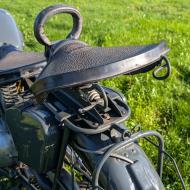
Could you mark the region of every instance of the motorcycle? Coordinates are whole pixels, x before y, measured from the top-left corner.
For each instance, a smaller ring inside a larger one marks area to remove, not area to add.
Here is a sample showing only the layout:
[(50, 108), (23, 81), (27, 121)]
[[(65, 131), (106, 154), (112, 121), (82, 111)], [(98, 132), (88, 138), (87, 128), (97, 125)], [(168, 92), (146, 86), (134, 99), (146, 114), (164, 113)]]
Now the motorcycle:
[[(82, 190), (86, 189), (101, 190), (142, 190), (163, 190), (164, 186), (162, 181), (163, 161), (164, 155), (168, 156), (173, 162), (184, 190), (185, 185), (175, 161), (164, 149), (164, 142), (162, 137), (157, 131), (144, 131), (138, 126), (131, 130), (127, 129), (123, 123), (130, 117), (130, 109), (124, 95), (110, 88), (100, 85), (98, 81), (120, 75), (129, 75), (147, 72), (153, 70), (153, 77), (159, 80), (163, 80), (169, 77), (171, 68), (167, 55), (169, 49), (164, 41), (159, 43), (140, 46), (114, 47), (92, 47), (84, 42), (78, 40), (82, 29), (82, 18), (78, 10), (70, 6), (62, 5), (55, 5), (46, 8), (39, 13), (34, 23), (34, 33), (37, 40), (45, 49), (43, 53), (29, 52), (23, 52), (23, 38), (13, 18), (7, 11), (0, 9), (0, 18), (1, 22), (0, 35), (0, 108), (1, 113), (0, 124), (0, 175), (16, 181), (11, 189), (18, 190), (24, 187), (33, 190), (41, 189), (46, 190)], [(70, 14), (73, 19), (73, 27), (66, 39), (53, 42), (49, 40), (44, 31), (45, 22), (52, 16), (62, 13)], [(157, 171), (139, 144), (141, 138), (154, 145), (158, 150)], [(159, 74), (165, 70), (164, 75)]]

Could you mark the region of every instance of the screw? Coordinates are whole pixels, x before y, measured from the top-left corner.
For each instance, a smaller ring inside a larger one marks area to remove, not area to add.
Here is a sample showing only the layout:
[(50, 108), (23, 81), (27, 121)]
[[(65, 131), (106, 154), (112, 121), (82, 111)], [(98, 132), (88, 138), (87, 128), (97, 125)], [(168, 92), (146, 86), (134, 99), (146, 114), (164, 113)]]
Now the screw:
[(106, 114), (103, 114), (103, 118), (109, 120), (110, 120), (110, 115), (108, 113), (104, 113)]

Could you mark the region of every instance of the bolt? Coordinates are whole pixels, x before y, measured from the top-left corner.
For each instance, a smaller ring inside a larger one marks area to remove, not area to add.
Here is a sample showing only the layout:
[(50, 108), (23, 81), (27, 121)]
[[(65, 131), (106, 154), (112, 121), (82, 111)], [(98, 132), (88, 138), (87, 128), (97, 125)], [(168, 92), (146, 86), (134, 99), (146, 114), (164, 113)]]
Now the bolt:
[(125, 111), (121, 111), (122, 114), (126, 114), (126, 112)]
[(99, 124), (95, 122), (92, 124), (96, 127), (100, 126), (99, 125)]
[(103, 118), (109, 120), (110, 120), (110, 115), (108, 113), (104, 113), (106, 114), (103, 114)]

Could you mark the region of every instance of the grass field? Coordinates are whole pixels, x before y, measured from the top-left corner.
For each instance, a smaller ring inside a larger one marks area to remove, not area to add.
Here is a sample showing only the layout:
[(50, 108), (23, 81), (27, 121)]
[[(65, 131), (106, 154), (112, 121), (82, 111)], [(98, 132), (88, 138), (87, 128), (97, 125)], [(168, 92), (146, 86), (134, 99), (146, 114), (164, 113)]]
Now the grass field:
[[(67, 0), (63, 1), (51, 0), (41, 0), (37, 1), (31, 0), (0, 0), (0, 7), (8, 10), (12, 13), (24, 35), (26, 50), (38, 51), (43, 49), (34, 38), (33, 33), (33, 24), (35, 17), (39, 11), (49, 5), (59, 3), (70, 4), (78, 8), (83, 16), (84, 23), (82, 35), (80, 39), (93, 46), (108, 46), (137, 45), (158, 42), (163, 39), (167, 41), (168, 45), (171, 49), (169, 56), (172, 66), (172, 73), (170, 78), (164, 81), (158, 81), (153, 78), (151, 72), (143, 74), (131, 76), (122, 76), (111, 80), (103, 81), (103, 84), (110, 86), (121, 91), (126, 97), (132, 110), (132, 114), (130, 120), (125, 124), (129, 127), (133, 127), (137, 124), (141, 124), (143, 130), (152, 129), (159, 131), (164, 137), (167, 150), (175, 157), (184, 178), (188, 190), (190, 190), (190, 23), (190, 0), (166, 0), (162, 1), (158, 0), (108, 0), (95, 1), (91, 0)], [(66, 16), (57, 16), (50, 21), (46, 30), (52, 39), (60, 39), (64, 38), (69, 30), (71, 18)], [(164, 181), (166, 189), (177, 190), (182, 189), (173, 169), (172, 163), (166, 160), (164, 171)], [(155, 151), (152, 146), (147, 146), (146, 148), (150, 156), (155, 157)]]

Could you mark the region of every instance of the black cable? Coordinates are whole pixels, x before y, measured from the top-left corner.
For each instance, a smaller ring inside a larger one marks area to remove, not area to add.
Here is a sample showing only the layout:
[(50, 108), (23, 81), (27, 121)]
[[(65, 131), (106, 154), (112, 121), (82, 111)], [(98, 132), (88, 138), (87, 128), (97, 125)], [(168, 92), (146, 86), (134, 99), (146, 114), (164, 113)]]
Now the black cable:
[[(73, 145), (79, 150), (83, 152), (89, 153), (92, 154), (97, 154), (101, 155), (105, 153), (105, 150), (104, 152), (100, 150), (93, 150), (85, 149), (76, 144)], [(123, 161), (127, 162), (131, 164), (135, 163), (134, 162), (128, 158), (125, 157), (120, 155), (114, 154), (113, 153), (109, 156), (111, 157), (122, 160)], [(113, 144), (112, 145), (113, 147)]]
[[(89, 170), (85, 171), (80, 167), (76, 165), (72, 166), (74, 167), (74, 169), (81, 173), (88, 181), (92, 182), (92, 179), (89, 173), (87, 171)], [(64, 162), (69, 165), (71, 165), (71, 163), (69, 161), (65, 160)]]
[[(89, 174), (82, 169), (76, 165), (73, 166), (75, 170), (80, 171), (78, 172), (82, 173), (83, 176), (87, 178), (86, 179), (90, 181), (91, 183), (92, 181), (91, 176), (89, 176)], [(67, 164), (70, 165), (71, 163), (67, 161), (63, 161)]]
[[(177, 172), (177, 174), (179, 178), (181, 183), (184, 190), (186, 190), (185, 184), (180, 171), (179, 170), (179, 169), (175, 160), (167, 151), (163, 150), (163, 153), (170, 158), (173, 163), (175, 168)], [(155, 146), (157, 147), (159, 146), (150, 139), (151, 138), (145, 137), (143, 138)]]
[(76, 189), (74, 187), (75, 178), (74, 169), (74, 158), (73, 151), (71, 148), (71, 166), (72, 180), (72, 190)]

